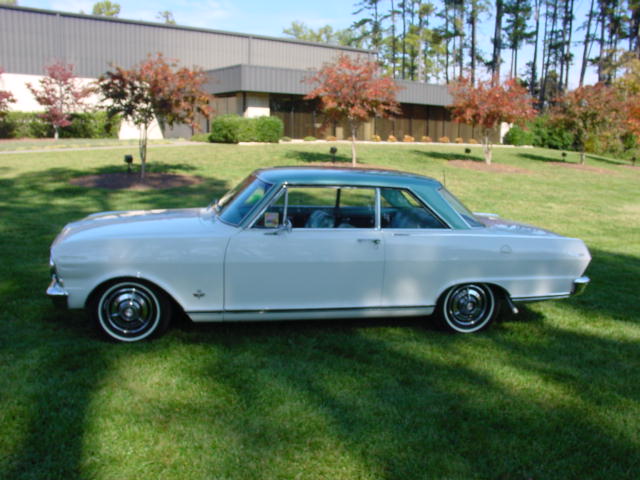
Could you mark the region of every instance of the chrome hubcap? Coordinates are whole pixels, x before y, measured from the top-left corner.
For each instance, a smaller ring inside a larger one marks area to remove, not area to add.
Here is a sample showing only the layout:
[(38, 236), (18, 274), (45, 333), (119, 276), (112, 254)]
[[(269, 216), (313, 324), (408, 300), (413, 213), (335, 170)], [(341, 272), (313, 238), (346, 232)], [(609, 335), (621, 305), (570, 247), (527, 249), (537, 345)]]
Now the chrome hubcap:
[(126, 336), (135, 336), (143, 333), (155, 324), (158, 318), (159, 309), (157, 300), (153, 294), (138, 285), (117, 285), (106, 293), (101, 302), (100, 313), (102, 320), (106, 322), (109, 328), (118, 334)]
[(468, 329), (480, 325), (484, 322), (489, 319), (493, 312), (494, 304), (493, 297), (486, 287), (478, 285), (466, 285), (457, 287), (451, 291), (447, 298), (446, 311), (448, 318), (457, 326), (464, 329)]

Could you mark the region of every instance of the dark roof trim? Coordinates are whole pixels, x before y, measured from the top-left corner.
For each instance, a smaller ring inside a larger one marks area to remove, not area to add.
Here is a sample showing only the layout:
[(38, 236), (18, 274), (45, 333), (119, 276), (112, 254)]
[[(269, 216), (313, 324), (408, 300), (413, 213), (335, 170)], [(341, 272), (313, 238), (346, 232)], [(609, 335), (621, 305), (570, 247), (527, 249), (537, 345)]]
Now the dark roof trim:
[(277, 37), (240, 33), (221, 30), (209, 29), (198, 27), (194, 27), (136, 20), (76, 13), (17, 6), (0, 5), (0, 10), (4, 9), (29, 12), (55, 16), (59, 16), (83, 19), (87, 18), (100, 21), (138, 25), (160, 28), (216, 34), (247, 38), (251, 38), (297, 44), (323, 48), (327, 48), (367, 54), (375, 54), (375, 51), (339, 45), (334, 45)]
[[(241, 64), (205, 71), (208, 78), (207, 87), (211, 93), (216, 94), (243, 92), (273, 93), (284, 94), (304, 95), (312, 90), (312, 85), (303, 81), (313, 74), (313, 70), (304, 70)], [(446, 85), (440, 85), (406, 81), (395, 81), (401, 88), (397, 95), (398, 101), (402, 103), (439, 106), (448, 106), (453, 102)]]

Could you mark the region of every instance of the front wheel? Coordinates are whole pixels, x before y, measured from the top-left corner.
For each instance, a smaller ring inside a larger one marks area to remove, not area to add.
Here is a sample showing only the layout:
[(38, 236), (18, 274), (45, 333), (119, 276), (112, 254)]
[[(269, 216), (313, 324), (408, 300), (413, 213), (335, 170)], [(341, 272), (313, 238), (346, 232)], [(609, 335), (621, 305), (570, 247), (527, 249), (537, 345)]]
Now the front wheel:
[(463, 333), (472, 333), (486, 328), (494, 319), (497, 315), (498, 309), (498, 301), (493, 291), (489, 286), (482, 284), (463, 284), (451, 288), (446, 292), (439, 305), (439, 314), (443, 327), (453, 331)]
[(90, 305), (91, 313), (99, 330), (113, 340), (125, 342), (135, 342), (164, 332), (168, 326), (171, 314), (171, 305), (163, 293), (145, 282), (134, 280), (122, 280), (107, 285), (96, 295)]

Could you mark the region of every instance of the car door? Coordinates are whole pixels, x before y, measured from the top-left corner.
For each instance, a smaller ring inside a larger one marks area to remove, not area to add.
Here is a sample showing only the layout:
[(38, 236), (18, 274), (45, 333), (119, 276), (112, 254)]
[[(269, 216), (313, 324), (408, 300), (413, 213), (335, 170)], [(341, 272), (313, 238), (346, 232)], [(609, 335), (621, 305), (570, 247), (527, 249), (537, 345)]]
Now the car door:
[(380, 307), (384, 264), (384, 251), (381, 232), (376, 227), (376, 191), (372, 188), (322, 187), (289, 186), (282, 191), (265, 211), (260, 213), (254, 223), (231, 238), (225, 258), (225, 311), (238, 311), (344, 309), (374, 307)]
[(458, 245), (457, 235), (432, 211), (407, 190), (391, 188), (381, 188), (381, 227), (384, 239), (386, 263), (383, 290), (383, 307), (435, 306), (441, 287), (447, 283), (457, 265), (461, 250)]

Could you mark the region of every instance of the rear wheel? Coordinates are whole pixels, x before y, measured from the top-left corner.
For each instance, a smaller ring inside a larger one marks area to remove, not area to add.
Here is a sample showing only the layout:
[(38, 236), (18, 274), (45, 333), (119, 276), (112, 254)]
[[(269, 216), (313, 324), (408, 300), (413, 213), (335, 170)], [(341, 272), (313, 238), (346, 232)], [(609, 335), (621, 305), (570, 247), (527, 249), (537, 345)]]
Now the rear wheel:
[(137, 280), (120, 280), (109, 284), (104, 287), (94, 296), (90, 305), (91, 313), (99, 330), (111, 339), (124, 342), (133, 342), (161, 334), (166, 330), (169, 324), (171, 313), (171, 305), (163, 292), (147, 283)]
[(487, 327), (497, 315), (498, 309), (498, 300), (492, 289), (484, 284), (465, 284), (455, 286), (449, 289), (442, 298), (439, 307), (439, 314), (442, 324), (446, 329), (462, 333), (471, 333), (479, 331)]

